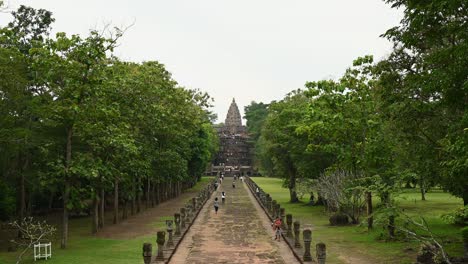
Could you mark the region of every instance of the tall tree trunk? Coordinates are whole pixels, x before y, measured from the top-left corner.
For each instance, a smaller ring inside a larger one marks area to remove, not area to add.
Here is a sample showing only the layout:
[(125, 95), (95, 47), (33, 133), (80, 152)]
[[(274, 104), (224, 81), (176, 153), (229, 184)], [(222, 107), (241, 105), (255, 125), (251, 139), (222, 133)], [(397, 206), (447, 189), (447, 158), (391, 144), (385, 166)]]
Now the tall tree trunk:
[(151, 185), (149, 177), (147, 178), (146, 199), (146, 208), (148, 209), (150, 206), (150, 191), (151, 193), (150, 189)]
[(27, 216), (31, 216), (33, 213), (33, 190), (30, 190), (28, 194), (27, 193), (27, 198), (28, 202), (26, 208), (27, 208), (26, 213)]
[(135, 180), (132, 180), (132, 187), (131, 204), (131, 215), (133, 216), (135, 214), (136, 200), (136, 194), (137, 196), (136, 189), (136, 184)]
[(164, 191), (163, 196), (164, 194), (164, 201), (167, 201), (168, 199), (168, 183), (166, 182), (165, 181), (163, 189)]
[(63, 195), (62, 199), (63, 201), (62, 229), (61, 248), (64, 249), (66, 248), (68, 241), (68, 222), (69, 214), (68, 205), (70, 196), (71, 180), (72, 180), (69, 171), (71, 161), (72, 153), (72, 146), (73, 126), (70, 126), (67, 130), (66, 150), (65, 159), (65, 179)]
[(128, 202), (126, 198), (123, 202), (123, 210), (122, 219), (124, 219), (124, 220), (128, 218)]
[(425, 201), (426, 200), (425, 195), (426, 191), (425, 187), (425, 183), (423, 178), (424, 177), (420, 176), (420, 188), (421, 196), (421, 200)]
[(175, 197), (175, 187), (174, 182), (171, 181), (170, 183), (171, 187), (171, 199)]
[(19, 162), (22, 162), (19, 173), (20, 174), (19, 189), (20, 196), (19, 199), (19, 219), (21, 223), (27, 215), (26, 190), (25, 179), (25, 175), (29, 165), (29, 155), (25, 152), (24, 155), (18, 155)]
[(390, 238), (394, 238), (395, 236), (395, 217), (394, 215), (390, 215), (388, 221), (389, 219), (388, 226), (388, 230)]
[(100, 198), (99, 215), (99, 219), (98, 224), (101, 229), (104, 227), (105, 223), (105, 192), (104, 187), (101, 187), (100, 190)]
[(142, 204), (142, 194), (140, 190), (141, 186), (141, 183), (139, 178), (138, 182), (137, 195), (137, 213), (140, 213), (141, 212)]
[(63, 205), (62, 226), (62, 231), (61, 248), (64, 249), (66, 248), (68, 240), (68, 223), (69, 211), (67, 207), (69, 201), (70, 191), (70, 184), (67, 179), (65, 183), (63, 195)]
[(292, 164), (290, 164), (289, 167), (289, 182), (288, 186), (290, 194), (290, 201), (291, 203), (295, 203), (299, 201), (296, 190), (296, 173), (294, 168)]
[(98, 232), (99, 226), (99, 201), (98, 192), (96, 189), (93, 199), (93, 208), (92, 227), (92, 234), (96, 234)]
[(26, 199), (25, 182), (25, 178), (24, 171), (21, 171), (20, 176), (20, 203), (19, 218), (21, 223), (24, 219), (26, 215)]
[(52, 191), (50, 191), (48, 202), (47, 214), (48, 213), (49, 215), (52, 211), (53, 203), (54, 196), (54, 192)]
[(162, 201), (161, 192), (162, 194), (161, 189), (161, 183), (157, 183), (155, 188), (156, 190), (156, 194), (155, 194), (157, 201), (157, 202), (159, 205)]
[[(388, 216), (388, 223), (387, 227), (389, 236), (390, 238), (394, 238), (395, 236), (395, 216), (392, 214)], [(386, 192), (382, 194), (381, 199), (384, 203), (387, 208), (391, 208), (391, 200), (390, 193)]]
[(118, 224), (119, 222), (119, 193), (118, 180), (116, 177), (114, 184), (114, 217), (113, 222), (114, 224)]
[(166, 183), (161, 183), (160, 186), (159, 191), (161, 199), (161, 202), (164, 202), (166, 197)]
[(151, 200), (151, 207), (154, 207), (156, 204), (156, 197), (155, 199), (156, 195), (155, 194), (156, 190), (155, 192), (156, 186), (153, 184), (151, 184), (151, 196), (150, 194)]
[(373, 212), (372, 195), (372, 193), (370, 192), (366, 192), (367, 211), (367, 216), (368, 230), (372, 229), (373, 227), (373, 215), (372, 217)]

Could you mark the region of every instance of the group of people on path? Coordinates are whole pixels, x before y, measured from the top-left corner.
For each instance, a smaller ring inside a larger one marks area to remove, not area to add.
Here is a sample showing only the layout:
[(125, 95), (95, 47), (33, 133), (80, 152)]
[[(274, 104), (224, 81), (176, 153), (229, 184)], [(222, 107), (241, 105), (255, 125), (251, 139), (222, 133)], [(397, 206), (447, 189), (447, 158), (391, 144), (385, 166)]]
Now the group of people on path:
[[(220, 175), (214, 184), (215, 190), (216, 192), (218, 189), (218, 188), (221, 184), (224, 178), (224, 175)], [(216, 215), (219, 209), (219, 202), (218, 197), (215, 197), (214, 204), (215, 213)], [(222, 202), (224, 205), (226, 197), (226, 193), (223, 191), (222, 190), (221, 195)]]
[[(222, 173), (217, 179), (215, 183), (214, 184), (215, 190), (216, 192), (224, 179), (224, 175)], [(244, 182), (244, 178), (245, 177), (241, 176), (234, 175), (233, 180), (232, 186), (234, 190), (236, 187), (236, 181), (238, 177), (242, 183)], [(215, 213), (216, 215), (219, 209), (219, 202), (218, 197), (215, 197), (214, 204), (213, 204), (215, 211)], [(224, 205), (226, 197), (226, 193), (223, 191), (222, 190), (221, 195), (222, 202)]]
[[(282, 231), (281, 227), (282, 225), (282, 220), (278, 215), (271, 225), (275, 235), (275, 240), (280, 241), (281, 241), (281, 237)], [(217, 180), (214, 184), (215, 188), (216, 192), (218, 188), (221, 184), (224, 178), (224, 175), (220, 175)], [(215, 213), (216, 215), (219, 209), (219, 202), (218, 197), (215, 197), (214, 202), (214, 207)], [(226, 195), (225, 191), (221, 191), (221, 197), (223, 205), (225, 203)], [(238, 176), (234, 175), (233, 184), (232, 182), (232, 187), (235, 188), (235, 184), (237, 177)], [(244, 180), (244, 177), (240, 175), (240, 180), (243, 184)], [(259, 189), (257, 186), (256, 190), (256, 194), (259, 195)]]
[[(215, 197), (214, 204), (215, 213), (216, 215), (219, 209), (219, 204), (218, 197)], [(224, 191), (222, 191), (221, 197), (223, 205), (225, 202), (226, 195)]]

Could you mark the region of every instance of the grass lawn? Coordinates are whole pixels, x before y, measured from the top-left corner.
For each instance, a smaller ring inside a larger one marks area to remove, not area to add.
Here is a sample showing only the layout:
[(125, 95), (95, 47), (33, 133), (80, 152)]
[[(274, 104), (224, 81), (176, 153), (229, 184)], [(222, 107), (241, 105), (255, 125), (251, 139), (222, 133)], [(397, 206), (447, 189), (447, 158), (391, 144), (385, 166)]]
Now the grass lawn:
[[(310, 227), (313, 231), (313, 245), (320, 241), (327, 244), (327, 262), (334, 263), (361, 263), (366, 260), (370, 263), (414, 263), (416, 254), (419, 249), (419, 242), (387, 242), (378, 238), (386, 231), (377, 225), (372, 232), (367, 232), (366, 226), (355, 226), (333, 227), (329, 225), (328, 216), (323, 206), (309, 206), (302, 202), (293, 204), (289, 202), (289, 190), (282, 187), (282, 180), (275, 178), (255, 177), (251, 178), (287, 210), (286, 213), (291, 213), (294, 221), (299, 219), (302, 227)], [(463, 206), (462, 200), (451, 195), (437, 190), (427, 193), (425, 201), (421, 201), (420, 193), (416, 190), (405, 190), (397, 200), (401, 208), (403, 208), (406, 214), (415, 216), (419, 215), (425, 218), (431, 229), (441, 240), (450, 255), (461, 256), (463, 249), (460, 232), (460, 227), (444, 223), (440, 216)], [(379, 203), (376, 198), (374, 205)]]
[[(70, 219), (70, 231), (69, 244), (66, 250), (59, 249), (60, 242), (59, 238), (60, 232), (58, 231), (56, 235), (57, 239), (52, 242), (52, 258), (43, 263), (58, 264), (84, 264), (88, 263), (113, 264), (120, 264), (143, 263), (142, 254), (142, 246), (144, 242), (149, 242), (153, 243), (153, 250), (155, 250), (155, 233), (137, 237), (133, 239), (120, 240), (99, 238), (90, 234), (91, 226), (91, 221), (89, 217)], [(15, 262), (18, 252), (0, 252), (0, 264), (10, 264)], [(157, 218), (147, 224), (153, 227), (165, 228), (165, 219), (172, 219), (174, 216), (169, 215)], [(190, 190), (193, 191), (198, 191), (205, 187), (208, 182), (213, 177), (203, 177), (201, 181)], [(33, 260), (32, 251), (24, 256), (22, 263), (35, 263)]]

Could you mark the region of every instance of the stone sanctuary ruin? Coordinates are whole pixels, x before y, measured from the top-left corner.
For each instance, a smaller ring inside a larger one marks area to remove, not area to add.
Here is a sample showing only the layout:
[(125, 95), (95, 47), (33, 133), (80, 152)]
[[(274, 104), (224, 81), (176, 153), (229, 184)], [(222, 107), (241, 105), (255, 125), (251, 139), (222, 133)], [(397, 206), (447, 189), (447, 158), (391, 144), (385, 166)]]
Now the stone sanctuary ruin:
[(211, 165), (207, 170), (206, 175), (216, 175), (223, 174), (227, 176), (232, 176), (236, 175), (241, 176), (246, 175), (250, 176), (258, 173), (253, 166), (253, 145), (247, 132), (246, 127), (242, 125), (242, 119), (237, 105), (234, 98), (233, 99), (228, 111), (224, 124), (216, 128), (220, 142), (220, 147), (219, 151), (213, 160)]

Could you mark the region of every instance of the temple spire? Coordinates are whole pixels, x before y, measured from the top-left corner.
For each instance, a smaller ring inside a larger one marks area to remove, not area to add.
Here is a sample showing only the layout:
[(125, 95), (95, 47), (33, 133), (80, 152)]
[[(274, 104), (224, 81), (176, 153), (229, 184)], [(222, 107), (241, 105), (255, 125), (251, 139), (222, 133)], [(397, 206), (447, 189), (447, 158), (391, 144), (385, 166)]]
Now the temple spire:
[(239, 130), (242, 125), (242, 119), (237, 105), (234, 98), (233, 99), (229, 108), (225, 121), (225, 125), (228, 129), (230, 132), (235, 133)]

